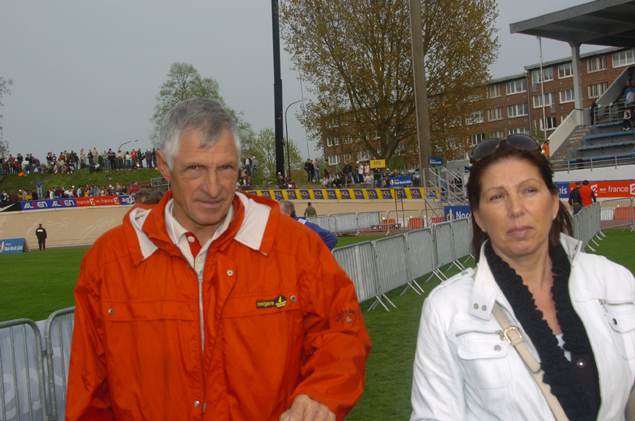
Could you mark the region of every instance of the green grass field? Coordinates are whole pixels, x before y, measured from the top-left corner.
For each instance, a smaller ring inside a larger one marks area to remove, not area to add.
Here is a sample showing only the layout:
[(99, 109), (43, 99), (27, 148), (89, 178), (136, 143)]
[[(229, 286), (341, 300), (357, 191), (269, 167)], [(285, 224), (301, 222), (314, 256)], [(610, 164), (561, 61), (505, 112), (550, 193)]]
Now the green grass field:
[[(364, 319), (373, 343), (373, 348), (367, 364), (367, 378), (364, 394), (346, 420), (408, 420), (410, 413), (410, 394), (416, 338), (422, 304), (425, 297), (410, 292), (400, 297), (401, 288), (386, 295), (398, 306), (387, 312), (382, 308), (364, 312)], [(74, 305), (73, 290), (79, 271), (80, 262), (87, 248), (60, 249), (12, 255), (0, 256), (0, 321), (26, 317), (35, 320), (45, 319), (53, 311)], [(635, 272), (635, 259), (633, 255), (635, 243), (635, 233), (613, 229), (604, 231), (607, 236), (596, 249), (598, 254), (603, 255)], [(379, 236), (341, 237), (337, 247), (384, 237)], [(433, 278), (429, 283), (420, 283), (427, 293), (440, 282)], [(362, 303), (363, 310), (367, 309), (371, 302)], [(456, 273), (456, 268), (448, 273)]]

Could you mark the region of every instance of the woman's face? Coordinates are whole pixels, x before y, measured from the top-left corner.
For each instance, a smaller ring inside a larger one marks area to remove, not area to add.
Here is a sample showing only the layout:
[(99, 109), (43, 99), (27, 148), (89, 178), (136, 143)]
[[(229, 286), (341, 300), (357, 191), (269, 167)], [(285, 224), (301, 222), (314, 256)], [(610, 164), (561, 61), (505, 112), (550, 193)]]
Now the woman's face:
[(488, 235), (496, 253), (508, 263), (528, 257), (548, 253), (548, 245), (549, 233), (559, 207), (558, 195), (550, 193), (537, 167), (525, 160), (514, 158), (499, 161), (493, 164), (484, 171), (481, 178), (481, 190), (479, 207), (473, 211), (478, 226)]

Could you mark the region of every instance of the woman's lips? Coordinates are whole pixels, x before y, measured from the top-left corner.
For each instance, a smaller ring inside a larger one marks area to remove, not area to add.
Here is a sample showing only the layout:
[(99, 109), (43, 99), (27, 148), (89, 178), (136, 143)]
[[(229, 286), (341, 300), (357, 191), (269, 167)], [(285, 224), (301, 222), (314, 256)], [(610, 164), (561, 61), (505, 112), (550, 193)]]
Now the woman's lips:
[(513, 237), (522, 237), (526, 235), (532, 228), (528, 226), (522, 226), (520, 227), (515, 227), (507, 231), (507, 234)]

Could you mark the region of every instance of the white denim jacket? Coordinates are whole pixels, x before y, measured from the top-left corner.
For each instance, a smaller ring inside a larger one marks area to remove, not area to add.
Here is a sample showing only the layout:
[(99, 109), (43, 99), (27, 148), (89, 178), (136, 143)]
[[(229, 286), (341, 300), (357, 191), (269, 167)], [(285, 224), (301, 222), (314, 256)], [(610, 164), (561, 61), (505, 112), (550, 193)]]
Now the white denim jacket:
[[(549, 421), (554, 419), (547, 402), (517, 352), (502, 336), (501, 327), (491, 313), (495, 301), (501, 305), (512, 323), (521, 328), (508, 302), (495, 281), (482, 248), (477, 274), (471, 269), (462, 272), (434, 289), (424, 303), (418, 338), (414, 368), (412, 398), (413, 413), (410, 420), (457, 420)], [(635, 279), (629, 270), (602, 257), (581, 252), (581, 242), (563, 234), (561, 242), (572, 264), (569, 289), (573, 306), (585, 326), (594, 354), (599, 374), (601, 404), (597, 420), (624, 421), (624, 409), (635, 378)], [(539, 361), (539, 357), (529, 338), (523, 334), (529, 348)]]

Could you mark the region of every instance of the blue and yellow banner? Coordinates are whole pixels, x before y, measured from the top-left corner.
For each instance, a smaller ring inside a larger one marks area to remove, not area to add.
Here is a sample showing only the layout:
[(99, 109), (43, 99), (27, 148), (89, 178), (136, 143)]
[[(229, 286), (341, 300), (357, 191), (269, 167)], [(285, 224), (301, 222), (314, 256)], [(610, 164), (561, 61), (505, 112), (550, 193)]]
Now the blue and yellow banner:
[(376, 200), (413, 199), (418, 199), (422, 200), (424, 197), (424, 189), (416, 187), (410, 187), (406, 188), (359, 189), (320, 189), (268, 190), (246, 191), (248, 193), (277, 200)]

